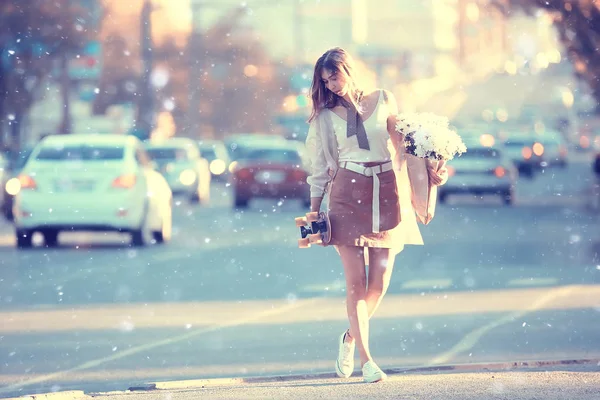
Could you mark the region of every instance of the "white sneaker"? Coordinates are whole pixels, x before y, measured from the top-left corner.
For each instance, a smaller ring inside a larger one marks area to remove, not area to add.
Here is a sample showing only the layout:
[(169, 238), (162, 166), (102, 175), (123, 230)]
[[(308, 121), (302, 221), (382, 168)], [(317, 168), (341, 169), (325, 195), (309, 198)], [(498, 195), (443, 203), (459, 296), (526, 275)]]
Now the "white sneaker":
[(345, 337), (348, 332), (346, 331), (339, 337), (339, 348), (338, 357), (336, 361), (336, 372), (339, 377), (348, 378), (351, 376), (354, 370), (354, 362), (355, 340), (350, 343), (345, 342)]
[(362, 368), (363, 378), (366, 383), (372, 383), (381, 381), (386, 379), (387, 375), (378, 367), (376, 363), (372, 361), (369, 361), (364, 364)]

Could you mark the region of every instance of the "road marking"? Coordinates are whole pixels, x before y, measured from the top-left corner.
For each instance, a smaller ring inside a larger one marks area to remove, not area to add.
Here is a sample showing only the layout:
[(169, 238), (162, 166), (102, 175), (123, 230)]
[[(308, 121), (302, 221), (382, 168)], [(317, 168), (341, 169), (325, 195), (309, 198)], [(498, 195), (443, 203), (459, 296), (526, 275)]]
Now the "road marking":
[(307, 293), (312, 293), (316, 292), (320, 293), (325, 292), (341, 292), (345, 291), (346, 286), (344, 281), (340, 280), (338, 280), (328, 283), (318, 283), (305, 285), (299, 288), (299, 292)]
[(525, 278), (513, 279), (507, 282), (507, 286), (550, 286), (558, 283), (559, 282), (558, 278), (552, 277), (548, 277), (544, 278)]
[(293, 310), (315, 303), (320, 298), (312, 298), (291, 303), (281, 307), (268, 310), (243, 318), (199, 329), (183, 334), (141, 345), (117, 352), (109, 356), (86, 362), (70, 369), (40, 376), (11, 385), (0, 388), (0, 393), (4, 393), (21, 389), (31, 385), (49, 381), (72, 373), (88, 369), (138, 353), (151, 350), (155, 348), (184, 341), (200, 335), (221, 330), (227, 328), (248, 324), (255, 323), (262, 319), (268, 318), (276, 315), (288, 313)]
[(429, 361), (428, 365), (436, 365), (448, 363), (458, 355), (471, 349), (476, 345), (483, 336), (493, 329), (521, 318), (526, 315), (541, 309), (547, 304), (559, 298), (569, 296), (577, 287), (575, 286), (562, 287), (552, 290), (540, 297), (533, 303), (523, 310), (508, 314), (492, 322), (472, 331), (463, 337), (464, 338), (449, 350), (441, 354)]
[(443, 289), (448, 288), (452, 286), (452, 279), (414, 279), (416, 280), (411, 280), (403, 283), (401, 286), (404, 289)]

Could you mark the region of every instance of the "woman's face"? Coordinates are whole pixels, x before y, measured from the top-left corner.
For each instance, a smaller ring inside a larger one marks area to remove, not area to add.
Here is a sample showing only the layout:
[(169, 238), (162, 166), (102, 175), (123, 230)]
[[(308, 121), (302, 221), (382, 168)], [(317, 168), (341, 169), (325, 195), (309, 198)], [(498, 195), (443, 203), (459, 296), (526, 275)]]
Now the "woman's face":
[(328, 69), (324, 68), (321, 77), (324, 84), (327, 89), (339, 96), (342, 97), (346, 95), (348, 90), (348, 86), (345, 77), (342, 73), (337, 73)]

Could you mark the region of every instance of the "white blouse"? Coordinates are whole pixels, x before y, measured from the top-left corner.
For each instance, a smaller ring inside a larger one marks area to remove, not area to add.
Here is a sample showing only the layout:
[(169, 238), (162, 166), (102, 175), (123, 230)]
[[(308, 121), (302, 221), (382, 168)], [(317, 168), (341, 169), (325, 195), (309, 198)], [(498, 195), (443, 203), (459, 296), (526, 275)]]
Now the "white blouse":
[(358, 141), (356, 136), (347, 137), (347, 122), (330, 109), (326, 111), (332, 114), (331, 118), (333, 123), (333, 127), (338, 146), (338, 156), (339, 162), (349, 161), (356, 162), (382, 162), (391, 160), (391, 154), (388, 146), (390, 138), (387, 129), (387, 121), (390, 111), (387, 103), (383, 101), (383, 90), (380, 94), (375, 109), (363, 123), (368, 139), (370, 149), (366, 150), (359, 147)]
[[(317, 116), (310, 124), (305, 144), (308, 157), (308, 169), (310, 174), (307, 180), (310, 186), (311, 197), (322, 197), (330, 180), (335, 174), (339, 166), (340, 161), (366, 162), (371, 161), (384, 161), (394, 158), (389, 149), (393, 147), (387, 131), (387, 119), (389, 115), (397, 113), (396, 102), (388, 91), (386, 101), (385, 94), (381, 91), (376, 109), (364, 124), (369, 139), (370, 151), (358, 148), (358, 141), (356, 137), (346, 138), (346, 121), (329, 109), (322, 109)], [(340, 160), (341, 155), (346, 158)]]
[[(346, 138), (345, 124), (340, 124), (343, 128), (343, 139), (333, 132), (333, 119), (338, 118), (329, 110), (322, 110), (310, 124), (306, 144), (309, 174), (307, 181), (310, 186), (311, 197), (324, 197), (328, 184), (339, 168), (339, 149), (346, 146), (340, 146), (337, 142), (342, 139), (348, 143), (354, 140), (355, 146), (358, 147), (356, 137)], [(390, 151), (396, 177), (399, 196), (399, 204), (402, 221), (398, 227), (393, 229), (394, 252), (397, 254), (407, 244), (423, 245), (423, 240), (417, 224), (415, 210), (412, 204), (413, 193), (406, 166), (405, 152), (399, 141), (390, 140)], [(385, 115), (386, 126), (388, 114), (397, 113), (395, 101), (388, 92), (388, 98), (393, 100), (378, 104), (379, 109), (372, 115), (382, 122)], [(381, 150), (379, 139), (383, 142), (383, 137), (377, 135), (378, 139), (372, 140), (375, 122), (374, 120), (371, 127), (365, 126), (369, 139), (371, 152)], [(372, 122), (367, 119), (367, 123)], [(376, 133), (380, 133), (378, 128)]]

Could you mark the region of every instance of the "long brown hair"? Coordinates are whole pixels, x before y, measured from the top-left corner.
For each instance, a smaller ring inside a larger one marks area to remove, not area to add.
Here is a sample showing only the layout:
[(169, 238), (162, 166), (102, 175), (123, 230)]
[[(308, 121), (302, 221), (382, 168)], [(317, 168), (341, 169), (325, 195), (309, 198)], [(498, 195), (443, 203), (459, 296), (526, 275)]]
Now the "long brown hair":
[(341, 97), (327, 89), (322, 79), (322, 73), (324, 69), (329, 70), (336, 74), (343, 74), (347, 82), (350, 86), (349, 91), (350, 97), (353, 104), (360, 113), (361, 109), (358, 104), (358, 100), (362, 94), (362, 92), (359, 87), (354, 60), (345, 50), (339, 47), (335, 47), (326, 51), (317, 61), (315, 65), (313, 78), (311, 87), (312, 109), (309, 122), (313, 120), (323, 108), (334, 108), (340, 102)]

